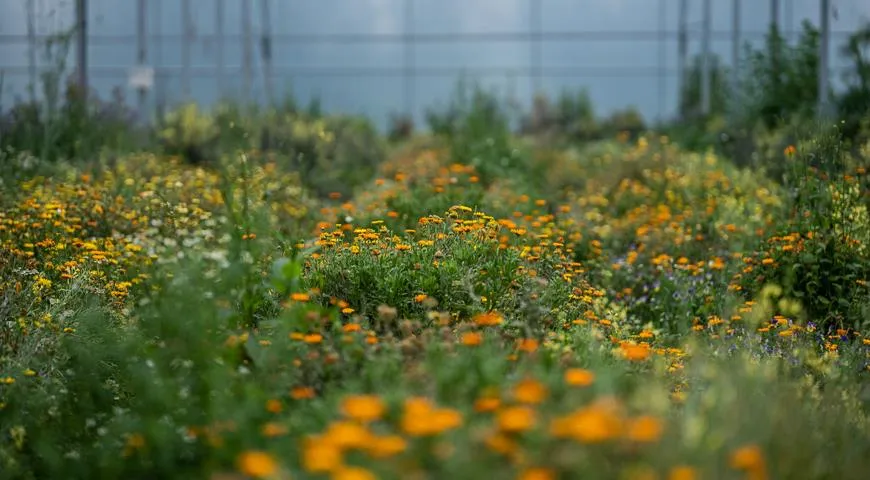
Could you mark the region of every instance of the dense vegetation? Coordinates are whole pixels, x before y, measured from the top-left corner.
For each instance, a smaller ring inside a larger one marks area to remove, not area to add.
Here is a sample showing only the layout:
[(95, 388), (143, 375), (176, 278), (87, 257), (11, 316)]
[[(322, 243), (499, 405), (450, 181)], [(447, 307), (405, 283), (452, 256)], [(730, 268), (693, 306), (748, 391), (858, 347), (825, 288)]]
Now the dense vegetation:
[[(5, 478), (607, 478), (688, 480), (706, 478), (865, 478), (870, 461), (870, 229), (870, 144), (867, 61), (861, 57), (862, 32), (845, 49), (856, 55), (854, 83), (837, 97), (839, 120), (814, 121), (812, 83), (793, 78), (809, 75), (814, 34), (808, 26), (806, 36), (792, 47), (773, 34), (769, 43), (791, 67), (775, 73), (795, 94), (767, 86), (766, 53), (754, 51), (747, 96), (723, 97), (712, 117), (651, 129), (630, 109), (599, 120), (584, 92), (567, 92), (554, 102), (542, 97), (514, 131), (506, 104), (479, 88), (458, 89), (454, 102), (428, 112), (430, 133), (416, 133), (407, 118), (396, 117), (393, 132), (383, 136), (364, 119), (323, 114), (316, 104), (251, 108), (225, 103), (210, 111), (184, 104), (145, 128), (118, 101), (106, 103), (68, 87), (63, 101), (18, 104), (0, 121), (0, 477)], [(738, 118), (725, 98), (736, 98), (757, 124)], [(689, 116), (696, 93), (689, 81), (682, 104)]]

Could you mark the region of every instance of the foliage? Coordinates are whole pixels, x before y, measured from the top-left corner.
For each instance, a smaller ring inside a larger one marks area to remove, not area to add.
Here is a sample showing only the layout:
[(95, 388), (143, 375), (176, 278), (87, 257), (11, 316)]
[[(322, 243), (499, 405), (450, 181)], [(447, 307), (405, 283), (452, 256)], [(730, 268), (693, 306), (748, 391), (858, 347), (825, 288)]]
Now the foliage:
[[(696, 55), (692, 60), (686, 73), (686, 77), (682, 83), (679, 98), (679, 114), (685, 120), (691, 120), (693, 124), (702, 114), (702, 81), (703, 59), (702, 55)], [(730, 79), (731, 69), (723, 65), (721, 58), (717, 55), (711, 55), (709, 68), (710, 74), (710, 108), (709, 115), (716, 116), (728, 113), (729, 103), (732, 88)]]

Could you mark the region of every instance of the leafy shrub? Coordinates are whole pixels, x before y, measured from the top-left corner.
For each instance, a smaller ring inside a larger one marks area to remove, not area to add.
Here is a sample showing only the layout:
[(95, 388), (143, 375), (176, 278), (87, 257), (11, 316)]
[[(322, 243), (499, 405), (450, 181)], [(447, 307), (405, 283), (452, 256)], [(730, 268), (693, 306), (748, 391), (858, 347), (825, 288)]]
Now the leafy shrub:
[(742, 284), (746, 289), (751, 284), (774, 282), (783, 286), (786, 295), (800, 300), (810, 317), (826, 328), (865, 328), (870, 318), (864, 306), (870, 296), (866, 281), (870, 271), (870, 247), (865, 239), (870, 238), (870, 215), (858, 181), (847, 165), (848, 155), (837, 129), (829, 127), (818, 131), (814, 138), (800, 142), (786, 154), (789, 167), (786, 173), (786, 182), (792, 194), (790, 201), (791, 216), (768, 241), (765, 249), (752, 257)]
[(142, 143), (143, 133), (135, 127), (135, 115), (125, 104), (119, 90), (115, 91), (114, 99), (107, 101), (100, 100), (92, 91), (86, 98), (71, 80), (66, 83), (62, 98), (57, 94), (53, 94), (44, 102), (19, 102), (0, 116), (0, 149), (31, 153), (46, 162), (69, 161), (94, 161), (103, 150), (116, 151), (130, 150)]

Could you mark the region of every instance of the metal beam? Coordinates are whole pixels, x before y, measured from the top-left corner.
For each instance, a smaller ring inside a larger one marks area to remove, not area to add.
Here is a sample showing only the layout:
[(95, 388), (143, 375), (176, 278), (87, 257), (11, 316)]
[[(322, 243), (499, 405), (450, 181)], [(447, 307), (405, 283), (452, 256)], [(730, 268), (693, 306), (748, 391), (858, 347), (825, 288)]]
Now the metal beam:
[(218, 92), (220, 97), (224, 96), (226, 92), (224, 77), (225, 73), (224, 41), (225, 7), (225, 0), (215, 0), (216, 3), (215, 8), (216, 15), (215, 20), (215, 33), (216, 56), (217, 72), (216, 79)]
[(76, 6), (75, 10), (76, 20), (77, 53), (76, 55), (77, 81), (83, 99), (87, 98), (89, 86), (88, 83), (88, 56), (87, 51), (88, 47), (87, 28), (87, 0), (76, 0)]
[(830, 29), (830, 4), (829, 0), (820, 0), (820, 31), (819, 54), (818, 81), (818, 103), (817, 112), (820, 117), (826, 117), (829, 112), (829, 100), (828, 96), (829, 88), (829, 49), (830, 37), (829, 33)]
[(711, 0), (704, 0), (703, 4), (702, 37), (701, 96), (701, 106), (702, 114), (706, 116), (711, 113), (711, 66), (710, 36), (712, 15), (711, 14)]
[(181, 20), (184, 40), (181, 45), (182, 69), (181, 75), (182, 87), (182, 92), (184, 101), (189, 101), (191, 92), (191, 78), (190, 74), (191, 54), (191, 44), (193, 40), (192, 30), (193, 30), (190, 4), (190, 0), (181, 0)]
[[(731, 81), (731, 97), (734, 98), (740, 93), (738, 91), (740, 83), (740, 66), (741, 20), (741, 0), (733, 0), (732, 11), (732, 42)], [(732, 112), (732, 120), (737, 116)]]
[(678, 56), (677, 60), (678, 80), (678, 90), (680, 97), (685, 89), (687, 76), (686, 71), (687, 66), (688, 44), (688, 0), (680, 0), (678, 16)]
[[(137, 63), (140, 67), (144, 67), (146, 63), (147, 53), (147, 0), (137, 0)], [(139, 115), (143, 115), (146, 109), (146, 88), (140, 87), (137, 92), (138, 100)]]
[(250, 101), (252, 97), (253, 81), (253, 46), (251, 16), (250, 5), (249, 1), (241, 1), (241, 13), (240, 17), (243, 41), (242, 61), (243, 87), (243, 99)]
[(261, 20), (261, 52), (264, 88), (268, 104), (273, 104), (274, 100), (272, 65), (272, 48), (271, 27), (270, 23), (271, 19), (270, 11), (269, 0), (261, 0), (260, 4)]

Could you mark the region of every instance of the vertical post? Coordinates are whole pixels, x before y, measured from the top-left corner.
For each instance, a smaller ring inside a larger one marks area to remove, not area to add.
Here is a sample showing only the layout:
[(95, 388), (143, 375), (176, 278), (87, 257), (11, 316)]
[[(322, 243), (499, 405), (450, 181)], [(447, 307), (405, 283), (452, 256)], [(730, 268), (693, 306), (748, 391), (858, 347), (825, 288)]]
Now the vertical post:
[(215, 30), (216, 60), (217, 68), (216, 77), (218, 96), (222, 98), (225, 93), (224, 73), (225, 68), (224, 49), (224, 44), (225, 0), (216, 0), (215, 10), (216, 12), (215, 24)]
[(181, 55), (182, 59), (182, 90), (184, 101), (190, 100), (191, 86), (190, 72), (191, 56), (192, 28), (192, 22), (190, 6), (190, 0), (181, 0), (181, 20), (183, 32), (182, 36), (183, 40)]
[(771, 0), (770, 5), (770, 18), (771, 16), (770, 23), (771, 27), (776, 29), (777, 31), (779, 30), (780, 10), (780, 4), (779, 0)]
[(250, 2), (246, 0), (241, 1), (241, 25), (243, 40), (243, 57), (242, 61), (243, 75), (243, 95), (246, 100), (250, 100), (252, 92), (253, 84), (252, 58), (253, 56), (252, 33)]
[(415, 87), (416, 83), (415, 66), (416, 41), (415, 32), (414, 0), (405, 0), (405, 9), (404, 28), (405, 32), (404, 55), (404, 107), (406, 115), (413, 119), (415, 116)]
[(270, 18), (269, 0), (261, 0), (261, 56), (262, 60), (264, 88), (267, 102), (271, 105), (274, 101), (273, 79), (272, 70), (272, 44)]
[(711, 25), (711, 0), (704, 0), (703, 5), (702, 36), (701, 95), (701, 104), (702, 114), (706, 116), (711, 113), (711, 68), (710, 47)]
[(663, 119), (666, 91), (665, 87), (666, 65), (667, 60), (665, 42), (667, 12), (665, 0), (659, 0), (658, 4), (659, 12), (658, 39), (659, 46), (658, 51), (658, 119), (660, 123)]
[(532, 102), (535, 95), (542, 93), (542, 36), (542, 4), (541, 0), (529, 0), (530, 4), (530, 31), (531, 35), (530, 48), (530, 65), (532, 72)]
[(819, 54), (818, 81), (818, 110), (817, 112), (820, 117), (824, 117), (828, 114), (829, 66), (830, 17), (830, 4), (829, 0), (820, 0), (821, 9), (820, 14), (820, 31)]
[[(682, 99), (682, 94), (685, 89), (687, 60), (688, 48), (687, 26), (688, 10), (688, 0), (680, 0), (678, 18), (678, 57), (677, 61), (678, 79), (678, 98)], [(681, 105), (677, 105), (681, 117), (683, 113)]]
[[(144, 67), (146, 63), (147, 47), (146, 21), (147, 13), (147, 0), (137, 0), (137, 63), (140, 67)], [(146, 107), (146, 90), (144, 86), (140, 86), (137, 93), (138, 97), (138, 102), (139, 116), (144, 115)]]
[(732, 17), (732, 42), (731, 81), (731, 95), (732, 101), (739, 94), (740, 74), (740, 54), (741, 32), (741, 0), (733, 0)]
[(162, 119), (166, 102), (166, 93), (163, 87), (161, 70), (163, 61), (162, 50), (163, 45), (162, 36), (162, 0), (154, 0), (153, 4), (154, 6), (153, 18), (156, 20), (153, 22), (154, 28), (154, 45), (153, 62), (155, 70), (155, 83), (154, 94), (156, 103), (155, 108), (158, 119)]
[(88, 92), (87, 35), (87, 0), (76, 0), (76, 6), (75, 11), (76, 19), (77, 53), (76, 57), (77, 73), (77, 81), (78, 85), (81, 90), (82, 100), (86, 100)]
[(36, 101), (37, 67), (36, 53), (37, 47), (35, 17), (35, 7), (34, 0), (27, 0), (26, 5), (28, 48), (28, 61), (29, 83), (28, 89), (30, 100), (34, 105)]

